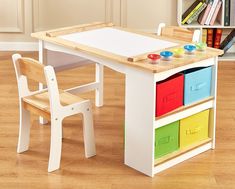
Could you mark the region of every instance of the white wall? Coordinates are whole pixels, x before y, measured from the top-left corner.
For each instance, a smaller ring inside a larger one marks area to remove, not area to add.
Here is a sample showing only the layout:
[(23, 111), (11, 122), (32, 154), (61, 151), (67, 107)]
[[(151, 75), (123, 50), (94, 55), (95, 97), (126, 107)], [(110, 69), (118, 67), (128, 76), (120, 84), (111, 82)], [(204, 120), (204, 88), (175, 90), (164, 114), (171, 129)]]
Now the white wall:
[(29, 36), (33, 32), (55, 28), (97, 21), (112, 22), (118, 25), (131, 28), (138, 29), (150, 32), (155, 32), (157, 26), (160, 22), (164, 22), (170, 25), (176, 25), (176, 0), (164, 0), (166, 1), (158, 0), (0, 0), (0, 12), (0, 50), (6, 50), (12, 46), (16, 46), (22, 44), (17, 42), (34, 42), (36, 41)]

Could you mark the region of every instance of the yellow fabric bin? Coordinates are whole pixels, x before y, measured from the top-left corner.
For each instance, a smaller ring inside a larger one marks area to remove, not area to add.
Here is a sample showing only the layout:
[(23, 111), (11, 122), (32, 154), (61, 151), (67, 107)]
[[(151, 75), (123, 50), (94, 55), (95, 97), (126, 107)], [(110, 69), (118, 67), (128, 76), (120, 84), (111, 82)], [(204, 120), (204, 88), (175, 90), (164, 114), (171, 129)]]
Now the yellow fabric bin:
[(180, 147), (181, 149), (200, 141), (204, 140), (208, 138), (209, 114), (209, 110), (206, 110), (191, 116), (184, 119), (180, 120)]

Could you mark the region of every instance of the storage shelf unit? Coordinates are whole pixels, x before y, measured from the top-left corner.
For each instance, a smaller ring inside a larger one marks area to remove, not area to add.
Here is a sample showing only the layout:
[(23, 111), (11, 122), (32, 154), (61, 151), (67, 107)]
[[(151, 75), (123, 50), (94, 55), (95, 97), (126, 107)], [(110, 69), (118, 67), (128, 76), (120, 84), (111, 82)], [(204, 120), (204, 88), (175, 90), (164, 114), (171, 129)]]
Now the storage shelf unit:
[(188, 148), (180, 149), (178, 150), (167, 155), (166, 155), (163, 157), (156, 159), (155, 160), (155, 165), (159, 165), (176, 157), (186, 153), (187, 152), (188, 152), (201, 146), (211, 142), (212, 140), (213, 139), (210, 138), (206, 139), (202, 141), (200, 141), (192, 145), (187, 147)]
[[(156, 128), (157, 129), (166, 126), (166, 125), (183, 119), (192, 116), (201, 112), (205, 110), (210, 110), (209, 122), (208, 127), (208, 138), (198, 141), (186, 147), (180, 148), (177, 150), (158, 158), (154, 158), (153, 165), (153, 175), (173, 166), (194, 156), (210, 149), (215, 149), (215, 130), (216, 124), (215, 126), (216, 116), (216, 99), (217, 77), (217, 58), (214, 59), (209, 59), (189, 65), (180, 70), (180, 72), (191, 68), (204, 67), (211, 66), (212, 68), (211, 92), (211, 96), (195, 102), (189, 105), (183, 106), (163, 115), (158, 117), (154, 117), (153, 133), (157, 132)], [(171, 76), (176, 73), (177, 69), (175, 70), (171, 70), (171, 72), (162, 73), (158, 75), (159, 77), (156, 77), (155, 82), (160, 82), (159, 78), (163, 80)], [(157, 92), (155, 90), (155, 95)], [(204, 64), (204, 66), (201, 65)]]
[[(230, 31), (235, 28), (235, 25), (225, 26), (224, 23), (224, 13), (225, 5), (224, 7), (225, 2), (226, 1), (222, 0), (222, 11), (219, 12), (219, 13), (221, 17), (221, 21), (216, 21), (214, 25), (210, 26), (211, 25), (201, 25), (195, 21), (190, 24), (183, 24), (181, 23), (182, 19), (182, 15), (190, 6), (195, 0), (178, 0), (177, 3), (177, 21), (179, 26), (184, 28), (193, 29), (198, 29), (201, 31), (201, 35), (203, 29), (212, 28), (220, 28), (225, 29)], [(235, 61), (235, 49), (234, 47), (233, 50), (228, 53), (226, 51), (225, 55), (222, 56), (224, 57), (219, 57), (219, 60), (222, 61)], [(225, 35), (223, 33), (222, 39), (227, 36)]]

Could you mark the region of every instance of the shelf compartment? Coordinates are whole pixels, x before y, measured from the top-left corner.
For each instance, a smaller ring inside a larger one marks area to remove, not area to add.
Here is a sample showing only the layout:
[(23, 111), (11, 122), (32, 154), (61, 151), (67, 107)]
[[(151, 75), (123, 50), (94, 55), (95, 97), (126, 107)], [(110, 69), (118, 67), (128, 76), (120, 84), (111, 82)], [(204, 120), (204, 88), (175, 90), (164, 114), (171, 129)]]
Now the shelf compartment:
[(157, 90), (156, 97), (156, 105), (155, 116), (157, 117), (165, 114), (179, 107), (183, 106), (183, 101), (184, 81), (184, 75), (179, 73), (167, 78), (167, 79), (156, 83), (156, 92)]
[(191, 104), (187, 106), (183, 106), (162, 116), (158, 117), (155, 118), (154, 127), (154, 129), (156, 129), (168, 124), (176, 121), (187, 117), (200, 112), (207, 109), (213, 108), (214, 104), (214, 97), (209, 97), (207, 98), (202, 100), (195, 103)]
[(155, 130), (155, 158), (159, 158), (171, 153), (179, 149), (179, 130), (180, 121), (176, 121), (176, 122), (171, 123)]
[[(213, 25), (202, 25), (198, 23), (195, 23), (187, 25), (180, 25), (181, 27), (186, 28), (195, 28), (193, 29), (202, 28), (223, 28), (225, 27), (217, 22)], [(227, 26), (229, 27), (227, 28), (233, 28), (231, 27)]]
[(208, 109), (188, 117), (180, 120), (179, 144), (181, 149), (188, 148), (186, 147), (192, 145), (200, 141), (202, 141), (208, 138), (209, 122), (209, 118), (210, 110)]
[(184, 71), (184, 105), (188, 105), (192, 103), (196, 102), (199, 100), (204, 99), (210, 96), (211, 96), (211, 81), (212, 71), (212, 67), (207, 67), (205, 68), (197, 68), (191, 69)]
[[(221, 9), (218, 14), (215, 22), (214, 25), (202, 25), (200, 24), (196, 21), (194, 21), (190, 24), (182, 24), (181, 22), (183, 13), (192, 5), (195, 0), (178, 0), (177, 3), (177, 22), (180, 27), (194, 30), (196, 29), (200, 29), (201, 31), (201, 39), (202, 37), (202, 30), (205, 29), (211, 28), (216, 29), (214, 28), (228, 29), (230, 30), (235, 28), (235, 25), (225, 26), (224, 24), (224, 20), (225, 8), (226, 8), (224, 0), (222, 0), (222, 4)], [(228, 56), (225, 55), (229, 52), (226, 52), (224, 56), (225, 57), (219, 57), (219, 61), (235, 61), (235, 56), (233, 52), (233, 54), (229, 54)], [(220, 19), (217, 18), (220, 17)], [(234, 50), (232, 51), (234, 52)]]
[(235, 53), (233, 52), (234, 53), (230, 52), (232, 53), (226, 52), (221, 58), (220, 56), (218, 60), (221, 61), (235, 61)]
[[(181, 158), (182, 154), (183, 155), (189, 156), (187, 155), (189, 154), (193, 155), (191, 157), (195, 156), (194, 154), (197, 150), (197, 155), (199, 151), (200, 153), (200, 147), (202, 147), (207, 146), (207, 150), (212, 148), (212, 138), (208, 138), (204, 140), (196, 143), (185, 148), (181, 149), (178, 150), (162, 157), (157, 159), (155, 159), (154, 164), (156, 166), (158, 166), (167, 162), (173, 161), (176, 158)], [(187, 158), (182, 161), (189, 159)]]

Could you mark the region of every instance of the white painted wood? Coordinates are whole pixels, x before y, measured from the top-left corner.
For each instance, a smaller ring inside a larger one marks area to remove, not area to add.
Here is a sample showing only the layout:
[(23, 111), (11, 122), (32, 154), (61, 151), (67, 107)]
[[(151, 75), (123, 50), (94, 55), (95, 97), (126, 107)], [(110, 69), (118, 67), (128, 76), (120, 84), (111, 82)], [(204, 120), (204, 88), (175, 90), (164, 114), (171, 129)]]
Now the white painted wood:
[(58, 115), (61, 113), (61, 109), (63, 109), (62, 104), (61, 106), (60, 100), (58, 86), (57, 79), (56, 81), (56, 76), (54, 70), (52, 66), (46, 66), (44, 69), (45, 74), (48, 87), (49, 96), (50, 102), (50, 109), (52, 117), (59, 118), (56, 116), (62, 117)]
[(92, 107), (90, 102), (86, 102), (88, 103), (83, 111), (83, 121), (84, 119), (83, 130), (84, 142), (85, 154), (86, 158), (88, 158), (94, 156), (96, 154), (95, 141), (94, 131), (93, 126), (93, 122)]
[(157, 31), (157, 35), (160, 36), (161, 36), (161, 34), (162, 28), (166, 26), (166, 24), (164, 23), (160, 23), (158, 26)]
[[(44, 42), (43, 40), (39, 40), (39, 62), (45, 65), (47, 65), (47, 61), (46, 57), (47, 58), (45, 54), (46, 54), (46, 50), (44, 48)], [(40, 116), (39, 119), (39, 123), (44, 125), (48, 123), (48, 122), (49, 121), (44, 118)], [(39, 90), (43, 90), (45, 87), (42, 83), (39, 83)]]
[(30, 128), (30, 113), (26, 110), (23, 108), (22, 99), (24, 97), (30, 95), (30, 91), (29, 90), (27, 81), (26, 77), (21, 75), (20, 73), (19, 66), (17, 60), (22, 56), (18, 54), (14, 54), (12, 57), (13, 62), (16, 75), (18, 89), (19, 95), (19, 110), (20, 118), (19, 123), (20, 121), (19, 128), (19, 134), (18, 141), (17, 152), (20, 153), (28, 150), (29, 146)]
[(154, 153), (154, 133), (153, 126), (155, 111), (155, 92), (154, 88), (155, 84), (153, 74), (149, 74), (143, 71), (135, 69), (128, 69), (126, 76), (125, 99), (125, 164), (149, 176), (153, 177)]
[(52, 65), (55, 70), (56, 71), (60, 71), (68, 69), (70, 69), (82, 66), (88, 65), (93, 63), (95, 62), (92, 62), (80, 57), (68, 54), (65, 53), (48, 50), (47, 49), (47, 53), (44, 55), (47, 57), (45, 57), (47, 61), (47, 65)]
[(29, 112), (22, 107), (22, 102), (20, 102), (19, 106), (20, 114), (20, 118), (19, 123), (20, 121), (19, 131), (19, 135), (17, 149), (17, 153), (21, 153), (28, 150), (29, 146), (30, 134), (30, 112)]
[(61, 158), (62, 142), (62, 120), (54, 116), (57, 116), (55, 115), (54, 115), (50, 117), (52, 117), (51, 124), (51, 134), (50, 151), (48, 167), (48, 172), (51, 172), (56, 170), (59, 169), (60, 165)]
[(97, 82), (92, 82), (94, 83), (89, 83), (84, 85), (78, 86), (71, 88), (63, 90), (65, 91), (73, 94), (77, 94), (86, 92), (90, 91), (95, 90), (99, 87), (99, 83)]
[(60, 102), (58, 87), (58, 86), (55, 74), (53, 68), (50, 66), (44, 68), (45, 72), (46, 80), (47, 80), (50, 103), (51, 121), (51, 136), (50, 151), (48, 168), (48, 172), (51, 172), (55, 170), (59, 169), (60, 165), (61, 156), (62, 144), (62, 123), (64, 116), (61, 111), (63, 108)]
[(102, 50), (111, 53), (127, 57), (137, 56), (142, 54), (160, 50), (171, 47), (177, 46), (179, 44), (164, 40), (162, 40), (145, 36), (134, 33), (124, 31), (113, 28), (102, 28), (100, 29), (96, 29), (88, 31), (75, 33), (60, 36), (58, 37), (72, 42), (84, 45)]
[(194, 29), (193, 35), (192, 42), (196, 42), (195, 43), (200, 41), (201, 33), (200, 29), (196, 29), (195, 31)]
[[(88, 60), (86, 56), (78, 56), (75, 52), (76, 56), (72, 53), (66, 53), (66, 51), (60, 50), (60, 46), (55, 47), (55, 46), (49, 47), (50, 48), (45, 47), (45, 43), (44, 43), (39, 46), (41, 46), (40, 51), (42, 52), (46, 50), (47, 54), (43, 53), (40, 53), (40, 56), (46, 56), (46, 59), (43, 58), (45, 57), (41, 57), (42, 60), (47, 60), (45, 61), (47, 65), (52, 65), (55, 69), (59, 71), (73, 68), (88, 65), (95, 62), (90, 59)], [(96, 92), (96, 106), (99, 107), (103, 106), (103, 65), (98, 63), (96, 63), (96, 83), (90, 83), (81, 87), (81, 88), (77, 87), (72, 89), (68, 89), (67, 91), (72, 91), (72, 93), (84, 91), (90, 91), (95, 90)]]
[(90, 102), (88, 100), (69, 105), (63, 107), (60, 103), (59, 95), (58, 86), (55, 73), (53, 67), (49, 65), (44, 68), (45, 72), (46, 79), (47, 81), (49, 94), (51, 115), (51, 144), (49, 162), (48, 168), (48, 172), (54, 171), (59, 168), (60, 164), (61, 155), (62, 141), (62, 124), (63, 118), (76, 114), (81, 113), (83, 114), (83, 124), (84, 136), (85, 154), (86, 158), (91, 157), (96, 154), (94, 134), (93, 123), (92, 112), (92, 108)]
[[(92, 108), (90, 101), (86, 100), (65, 106), (61, 106), (60, 100), (58, 86), (54, 70), (52, 66), (45, 66), (44, 71), (48, 87), (50, 105), (51, 121), (51, 140), (50, 153), (48, 167), (48, 173), (59, 169), (60, 165), (62, 144), (62, 122), (65, 117), (80, 113), (84, 114), (83, 115), (83, 127), (84, 135), (85, 155), (87, 158), (95, 155), (96, 153), (94, 133), (93, 125)], [(13, 54), (12, 58), (14, 65), (18, 87), (19, 94), (20, 114), (19, 135), (17, 151), (19, 153), (23, 152), (28, 150), (29, 145), (30, 131), (30, 113), (26, 110), (24, 108), (22, 104), (22, 98), (28, 96), (33, 95), (40, 92), (45, 91), (45, 89), (33, 92), (29, 91), (28, 86), (27, 80), (25, 76), (21, 74), (18, 63), (18, 59), (22, 56), (18, 54)], [(87, 86), (86, 88), (92, 87), (98, 84), (94, 84), (91, 86)], [(86, 87), (82, 87), (83, 90)]]
[(96, 89), (96, 106), (99, 107), (103, 106), (103, 71), (104, 73), (103, 69), (103, 65), (98, 63), (96, 65), (96, 83), (98, 83), (98, 87)]
[(213, 99), (202, 104), (200, 104), (191, 108), (184, 110), (168, 116), (155, 121), (154, 126), (155, 130), (156, 129), (168, 124), (179, 120), (190, 116), (194, 114), (198, 113), (204, 110), (211, 109), (209, 108), (214, 108), (215, 102)]
[(214, 108), (210, 110), (209, 124), (210, 132), (212, 136), (211, 136), (213, 140), (212, 143), (212, 149), (215, 149), (216, 135), (216, 111), (217, 95), (217, 84), (218, 68), (218, 57), (215, 57), (214, 60), (215, 63), (213, 67), (212, 68), (212, 74), (211, 93), (214, 97), (214, 101), (213, 106)]
[(96, 57), (84, 52), (71, 49), (58, 45), (47, 42), (44, 42), (44, 48), (55, 51), (59, 52), (63, 52), (69, 54), (78, 56), (83, 58), (86, 59), (90, 60), (94, 62), (99, 63), (112, 69), (121, 73), (125, 73), (126, 72), (126, 68), (127, 66), (123, 64), (119, 64), (119, 63), (114, 61), (105, 59), (106, 58)]
[(182, 7), (183, 7), (182, 4), (182, 0), (177, 0), (177, 22), (180, 27), (181, 25), (181, 20), (183, 12)]
[[(157, 167), (154, 167), (154, 142), (155, 128), (160, 127), (176, 120), (178, 120), (194, 114), (209, 108), (214, 109), (214, 101), (212, 100), (183, 111), (155, 121), (155, 94), (156, 96), (155, 86), (156, 82), (163, 80), (177, 73), (191, 68), (213, 66), (217, 64), (214, 58), (209, 58), (209, 59), (187, 65), (164, 72), (154, 74), (152, 73), (143, 71), (136, 68), (130, 67), (111, 60), (105, 59), (107, 58), (93, 56), (85, 52), (69, 49), (52, 43), (44, 42), (44, 48), (59, 52), (62, 52), (88, 59), (101, 65), (106, 66), (117, 71), (126, 74), (125, 115), (125, 164), (143, 173), (152, 177), (156, 173), (194, 156), (209, 149), (213, 148), (212, 143), (203, 146), (190, 151), (183, 155), (179, 158), (177, 157)], [(94, 86), (90, 85), (84, 86), (80, 88), (67, 89), (76, 92), (87, 90), (92, 90), (99, 85), (99, 81), (94, 82)], [(69, 115), (73, 106), (69, 106), (59, 111), (67, 116)]]
[(212, 142), (208, 143), (195, 149), (181, 155), (164, 163), (154, 167), (154, 174), (156, 174), (171, 167), (180, 163), (201, 153), (206, 151), (212, 148), (212, 143), (210, 143)]
[[(155, 75), (155, 82), (157, 82), (165, 79), (175, 74), (191, 68), (204, 67), (210, 66), (215, 64), (214, 59), (215, 58), (208, 58), (210, 59), (203, 60), (199, 62), (197, 62), (183, 66), (163, 72), (161, 72)], [(187, 56), (184, 58), (187, 59)]]

